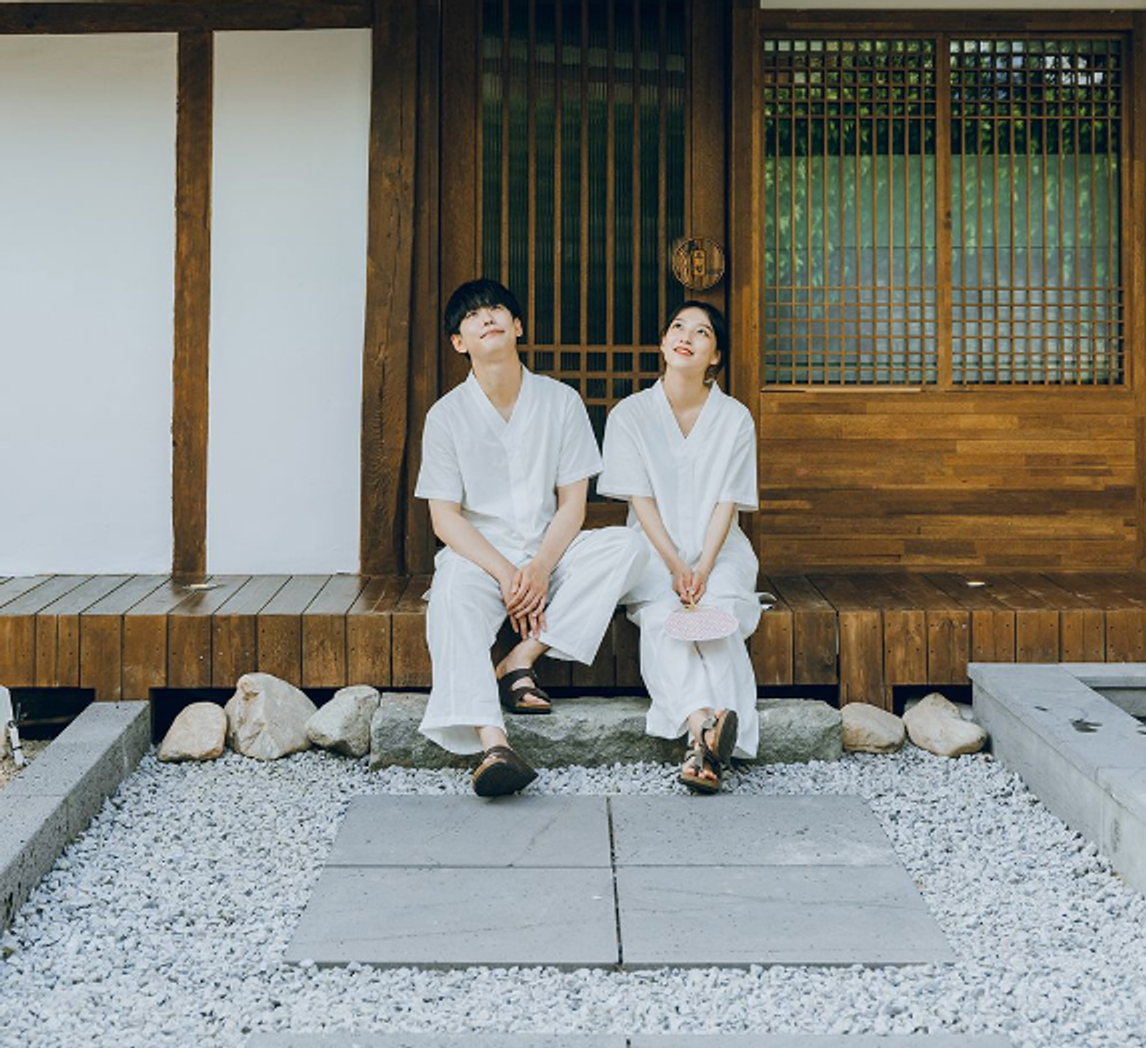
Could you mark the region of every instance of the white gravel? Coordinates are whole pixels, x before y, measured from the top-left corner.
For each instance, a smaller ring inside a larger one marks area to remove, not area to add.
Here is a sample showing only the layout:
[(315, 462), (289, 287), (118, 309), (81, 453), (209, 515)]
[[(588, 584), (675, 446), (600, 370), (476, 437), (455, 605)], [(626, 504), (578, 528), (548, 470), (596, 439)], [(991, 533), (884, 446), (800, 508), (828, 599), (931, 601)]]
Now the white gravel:
[[(637, 972), (473, 969), (454, 971), (295, 968), (280, 961), (350, 798), (359, 793), (455, 793), (469, 790), (463, 773), (399, 770), (370, 774), (363, 763), (314, 752), (267, 765), (230, 755), (210, 765), (162, 765), (149, 755), (39, 887), (4, 940), (9, 957), (0, 967), (0, 1046), (240, 1046), (252, 1031), (603, 1032), (1008, 1033), (1016, 1047), (1146, 1048), (1146, 900), (1123, 885), (1097, 851), (1062, 825), (1004, 767), (983, 756), (949, 761), (911, 750), (892, 757), (851, 756), (838, 763), (758, 768), (734, 778), (733, 789), (756, 793), (857, 793), (868, 799), (959, 956), (956, 965), (877, 969), (788, 967)], [(543, 771), (534, 789), (546, 793), (658, 793), (678, 790), (667, 765)]]

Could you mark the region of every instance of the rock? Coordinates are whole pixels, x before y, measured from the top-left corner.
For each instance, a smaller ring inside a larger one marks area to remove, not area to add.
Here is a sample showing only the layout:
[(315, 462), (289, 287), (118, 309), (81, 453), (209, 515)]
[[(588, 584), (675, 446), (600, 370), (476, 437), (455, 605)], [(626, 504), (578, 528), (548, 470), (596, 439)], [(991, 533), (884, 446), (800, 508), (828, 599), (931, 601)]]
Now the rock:
[[(653, 738), (644, 733), (648, 699), (629, 697), (580, 697), (557, 701), (553, 715), (506, 716), (511, 745), (534, 766), (545, 767), (571, 764), (593, 766), (642, 761), (677, 762), (683, 759), (684, 742)], [(476, 755), (452, 755), (428, 740), (417, 730), (427, 702), (427, 695), (385, 692), (371, 723), (370, 769), (375, 770), (392, 765), (424, 768), (475, 767)]]
[(239, 678), (236, 692), (225, 707), (228, 723), (227, 741), (231, 748), (244, 755), (262, 760), (271, 760), (310, 748), (306, 725), (317, 709), (303, 692), (286, 682), (265, 673), (249, 673)]
[(159, 761), (174, 762), (192, 760), (201, 761), (212, 760), (221, 756), (225, 748), (228, 718), (222, 707), (210, 702), (196, 702), (186, 707), (178, 714), (160, 745), (158, 756)]
[(841, 711), (843, 749), (848, 752), (885, 753), (895, 752), (901, 748), (905, 739), (905, 724), (900, 718), (891, 713), (869, 704), (861, 702), (852, 702), (844, 705)]
[(904, 721), (908, 736), (915, 745), (939, 756), (951, 757), (978, 752), (983, 748), (987, 739), (987, 732), (976, 723), (964, 719), (957, 706), (938, 693), (930, 693), (904, 715)]
[(759, 702), (761, 732), (759, 760), (768, 763), (796, 763), (814, 760), (835, 761), (842, 756), (842, 721), (840, 711), (823, 701), (803, 699), (766, 699)]
[(357, 758), (364, 756), (371, 750), (371, 720), (379, 705), (380, 697), (376, 689), (365, 684), (341, 689), (308, 720), (306, 727), (307, 734), (311, 742), (318, 746)]

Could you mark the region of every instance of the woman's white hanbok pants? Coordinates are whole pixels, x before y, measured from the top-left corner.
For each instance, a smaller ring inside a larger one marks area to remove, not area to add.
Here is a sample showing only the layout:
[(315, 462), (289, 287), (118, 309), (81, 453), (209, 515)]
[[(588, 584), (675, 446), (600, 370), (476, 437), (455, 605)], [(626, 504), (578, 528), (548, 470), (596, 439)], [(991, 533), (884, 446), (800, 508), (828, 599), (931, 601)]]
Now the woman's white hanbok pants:
[[(505, 727), (490, 650), (507, 615), (498, 583), (480, 567), (446, 548), (437, 555), (427, 614), (427, 637), (432, 666), (432, 688), (420, 731), (447, 751), (462, 754), (482, 752), (477, 727)], [(640, 575), (648, 555), (645, 540), (626, 527), (611, 527), (581, 532), (569, 546), (550, 577), (545, 629), (538, 638), (549, 647), (549, 657), (592, 664), (618, 603)], [(501, 550), (519, 568), (531, 558), (523, 552)]]
[(721, 554), (709, 578), (702, 604), (719, 607), (736, 617), (740, 629), (724, 639), (700, 642), (684, 641), (669, 636), (663, 628), (668, 616), (683, 606), (672, 588), (672, 577), (655, 551), (649, 560), (639, 591), (646, 600), (628, 605), (628, 616), (640, 629), (640, 671), (651, 700), (646, 722), (647, 734), (674, 740), (687, 732), (688, 715), (703, 708), (735, 710), (739, 719), (735, 757), (755, 758), (759, 741), (756, 680), (746, 641), (758, 625), (760, 610), (757, 595), (744, 587), (744, 566)]

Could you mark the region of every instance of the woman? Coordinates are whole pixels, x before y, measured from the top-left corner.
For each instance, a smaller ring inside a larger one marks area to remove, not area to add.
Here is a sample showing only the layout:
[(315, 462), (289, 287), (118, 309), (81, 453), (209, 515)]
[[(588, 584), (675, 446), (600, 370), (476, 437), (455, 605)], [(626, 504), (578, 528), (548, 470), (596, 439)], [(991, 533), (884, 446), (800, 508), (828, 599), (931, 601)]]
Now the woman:
[[(705, 302), (686, 301), (670, 317), (660, 338), (665, 372), (654, 386), (624, 399), (609, 415), (604, 442), (604, 469), (596, 486), (600, 494), (629, 501), (628, 525), (642, 534), (655, 552), (637, 584), (622, 598), (631, 620), (640, 628), (640, 669), (652, 702), (647, 718), (648, 734), (673, 739), (688, 731), (689, 745), (679, 779), (693, 791), (715, 793), (720, 787), (721, 768), (733, 756), (754, 758), (759, 743), (755, 677), (745, 642), (759, 623), (760, 607), (755, 588), (759, 564), (749, 540), (737, 525), (738, 512), (758, 509), (755, 427), (747, 408), (721, 391), (714, 379), (729, 357), (727, 326), (719, 310)], [(738, 626), (733, 634), (718, 640), (688, 641), (673, 638), (663, 629), (670, 614), (701, 603), (731, 613)]]

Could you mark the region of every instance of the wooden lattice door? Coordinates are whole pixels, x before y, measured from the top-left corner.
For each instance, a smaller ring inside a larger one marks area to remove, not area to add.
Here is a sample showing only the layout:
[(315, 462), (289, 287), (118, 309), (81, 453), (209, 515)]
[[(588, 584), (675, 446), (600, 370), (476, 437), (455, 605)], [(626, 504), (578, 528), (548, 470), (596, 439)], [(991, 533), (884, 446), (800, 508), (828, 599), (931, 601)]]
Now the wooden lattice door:
[[(659, 330), (667, 311), (687, 294), (671, 273), (670, 248), (684, 236), (725, 239), (725, 4), (682, 0), (447, 0), (443, 8), (441, 283), (443, 298), (456, 284), (480, 274), (501, 280), (517, 294), (525, 313), (524, 359), (531, 369), (564, 381), (581, 393), (600, 439), (608, 409), (623, 397), (654, 382), (659, 372)], [(443, 341), (440, 373), (443, 392), (465, 377), (465, 364)], [(594, 524), (617, 518), (619, 507), (595, 504), (589, 513)], [(719, 283), (705, 297), (725, 305), (725, 287)]]

